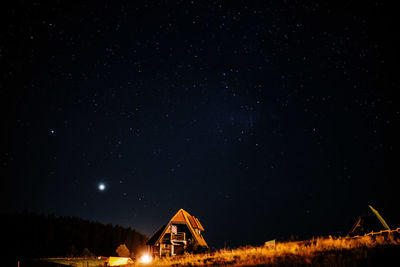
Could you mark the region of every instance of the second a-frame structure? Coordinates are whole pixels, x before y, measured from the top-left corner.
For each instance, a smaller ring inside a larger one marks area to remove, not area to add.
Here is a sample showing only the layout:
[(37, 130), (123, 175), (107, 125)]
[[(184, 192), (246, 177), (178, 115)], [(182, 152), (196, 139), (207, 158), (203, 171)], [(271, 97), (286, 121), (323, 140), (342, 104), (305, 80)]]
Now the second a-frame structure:
[(362, 235), (372, 232), (376, 232), (384, 229), (386, 230), (390, 230), (389, 226), (383, 218), (376, 209), (375, 209), (370, 205), (369, 204), (369, 209), (367, 213), (361, 216), (359, 216), (356, 222), (348, 234), (349, 236)]
[(149, 247), (151, 254), (158, 257), (180, 255), (186, 251), (189, 252), (195, 252), (207, 250), (208, 246), (202, 235), (203, 227), (198, 219), (182, 209), (180, 209), (167, 224), (162, 226), (158, 231), (154, 233), (146, 243)]

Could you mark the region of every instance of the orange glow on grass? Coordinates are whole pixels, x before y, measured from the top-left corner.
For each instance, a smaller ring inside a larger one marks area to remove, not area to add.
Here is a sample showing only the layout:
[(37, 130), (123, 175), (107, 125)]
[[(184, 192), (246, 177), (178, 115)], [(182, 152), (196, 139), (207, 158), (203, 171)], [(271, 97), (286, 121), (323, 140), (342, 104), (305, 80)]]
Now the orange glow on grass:
[(272, 245), (257, 247), (248, 246), (236, 249), (223, 249), (213, 253), (199, 254), (188, 254), (184, 256), (154, 259), (153, 264), (156, 266), (208, 266), (215, 265), (220, 266), (233, 265), (237, 266), (248, 265), (292, 265), (322, 265), (327, 265), (336, 266), (347, 265), (346, 260), (354, 260), (367, 259), (370, 252), (377, 248), (384, 246), (400, 246), (400, 227), (395, 230), (386, 230), (361, 236), (351, 237), (321, 237), (303, 241), (283, 242), (277, 242)]

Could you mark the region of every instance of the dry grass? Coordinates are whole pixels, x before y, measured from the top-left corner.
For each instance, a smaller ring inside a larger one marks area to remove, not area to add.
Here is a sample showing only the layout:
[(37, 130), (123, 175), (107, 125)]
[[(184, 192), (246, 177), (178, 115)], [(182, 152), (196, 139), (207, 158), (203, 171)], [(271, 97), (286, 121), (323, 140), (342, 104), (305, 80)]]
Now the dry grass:
[[(371, 260), (380, 262), (380, 256), (387, 260), (388, 252), (390, 257), (397, 256), (400, 251), (400, 237), (399, 239), (400, 227), (393, 231), (383, 231), (379, 233), (372, 233), (368, 235), (349, 238), (340, 237), (338, 238), (316, 238), (311, 240), (291, 242), (278, 243), (274, 246), (252, 247), (246, 247), (230, 250), (222, 250), (209, 254), (188, 255), (176, 257), (172, 257), (157, 259), (146, 266), (222, 266), (256, 266), (264, 265), (279, 266), (283, 265), (288, 266), (343, 266), (376, 265), (370, 263)], [(132, 266), (143, 266), (143, 264), (136, 264)]]

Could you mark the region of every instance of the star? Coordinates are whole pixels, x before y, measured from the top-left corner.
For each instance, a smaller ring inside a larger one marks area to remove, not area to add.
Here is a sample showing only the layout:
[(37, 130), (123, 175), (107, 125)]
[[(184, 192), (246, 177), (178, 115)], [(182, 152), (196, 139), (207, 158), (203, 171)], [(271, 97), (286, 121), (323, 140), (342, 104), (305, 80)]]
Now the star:
[(104, 191), (106, 188), (105, 184), (103, 183), (99, 183), (98, 187), (99, 191)]

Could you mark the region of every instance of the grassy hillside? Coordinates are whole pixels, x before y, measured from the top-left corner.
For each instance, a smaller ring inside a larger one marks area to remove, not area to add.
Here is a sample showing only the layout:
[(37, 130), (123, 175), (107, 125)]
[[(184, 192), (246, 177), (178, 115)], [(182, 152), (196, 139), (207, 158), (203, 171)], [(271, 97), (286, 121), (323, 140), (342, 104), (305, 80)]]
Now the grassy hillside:
[(316, 238), (311, 240), (291, 242), (278, 243), (272, 246), (254, 247), (247, 247), (231, 250), (223, 250), (210, 254), (188, 255), (181, 257), (176, 257), (157, 259), (152, 262), (149, 266), (239, 266), (345, 266), (386, 266), (394, 260), (397, 262), (400, 251), (400, 240), (399, 236), (400, 228), (390, 233), (386, 231), (377, 234), (373, 234), (360, 237), (348, 238), (334, 238), (330, 237), (326, 238)]
[[(259, 247), (248, 246), (236, 249), (230, 250), (223, 249), (213, 253), (180, 256), (158, 259), (153, 260), (150, 264), (136, 263), (126, 267), (149, 266), (163, 266), (167, 267), (176, 266), (396, 266), (400, 252), (400, 227), (392, 231), (382, 231), (378, 233), (373, 233), (363, 236), (331, 238), (333, 237), (321, 238), (316, 238), (304, 241), (282, 242)], [(47, 266), (104, 266), (105, 258), (63, 258), (49, 259), (51, 258), (33, 262), (33, 265), (23, 265), (32, 267)]]

